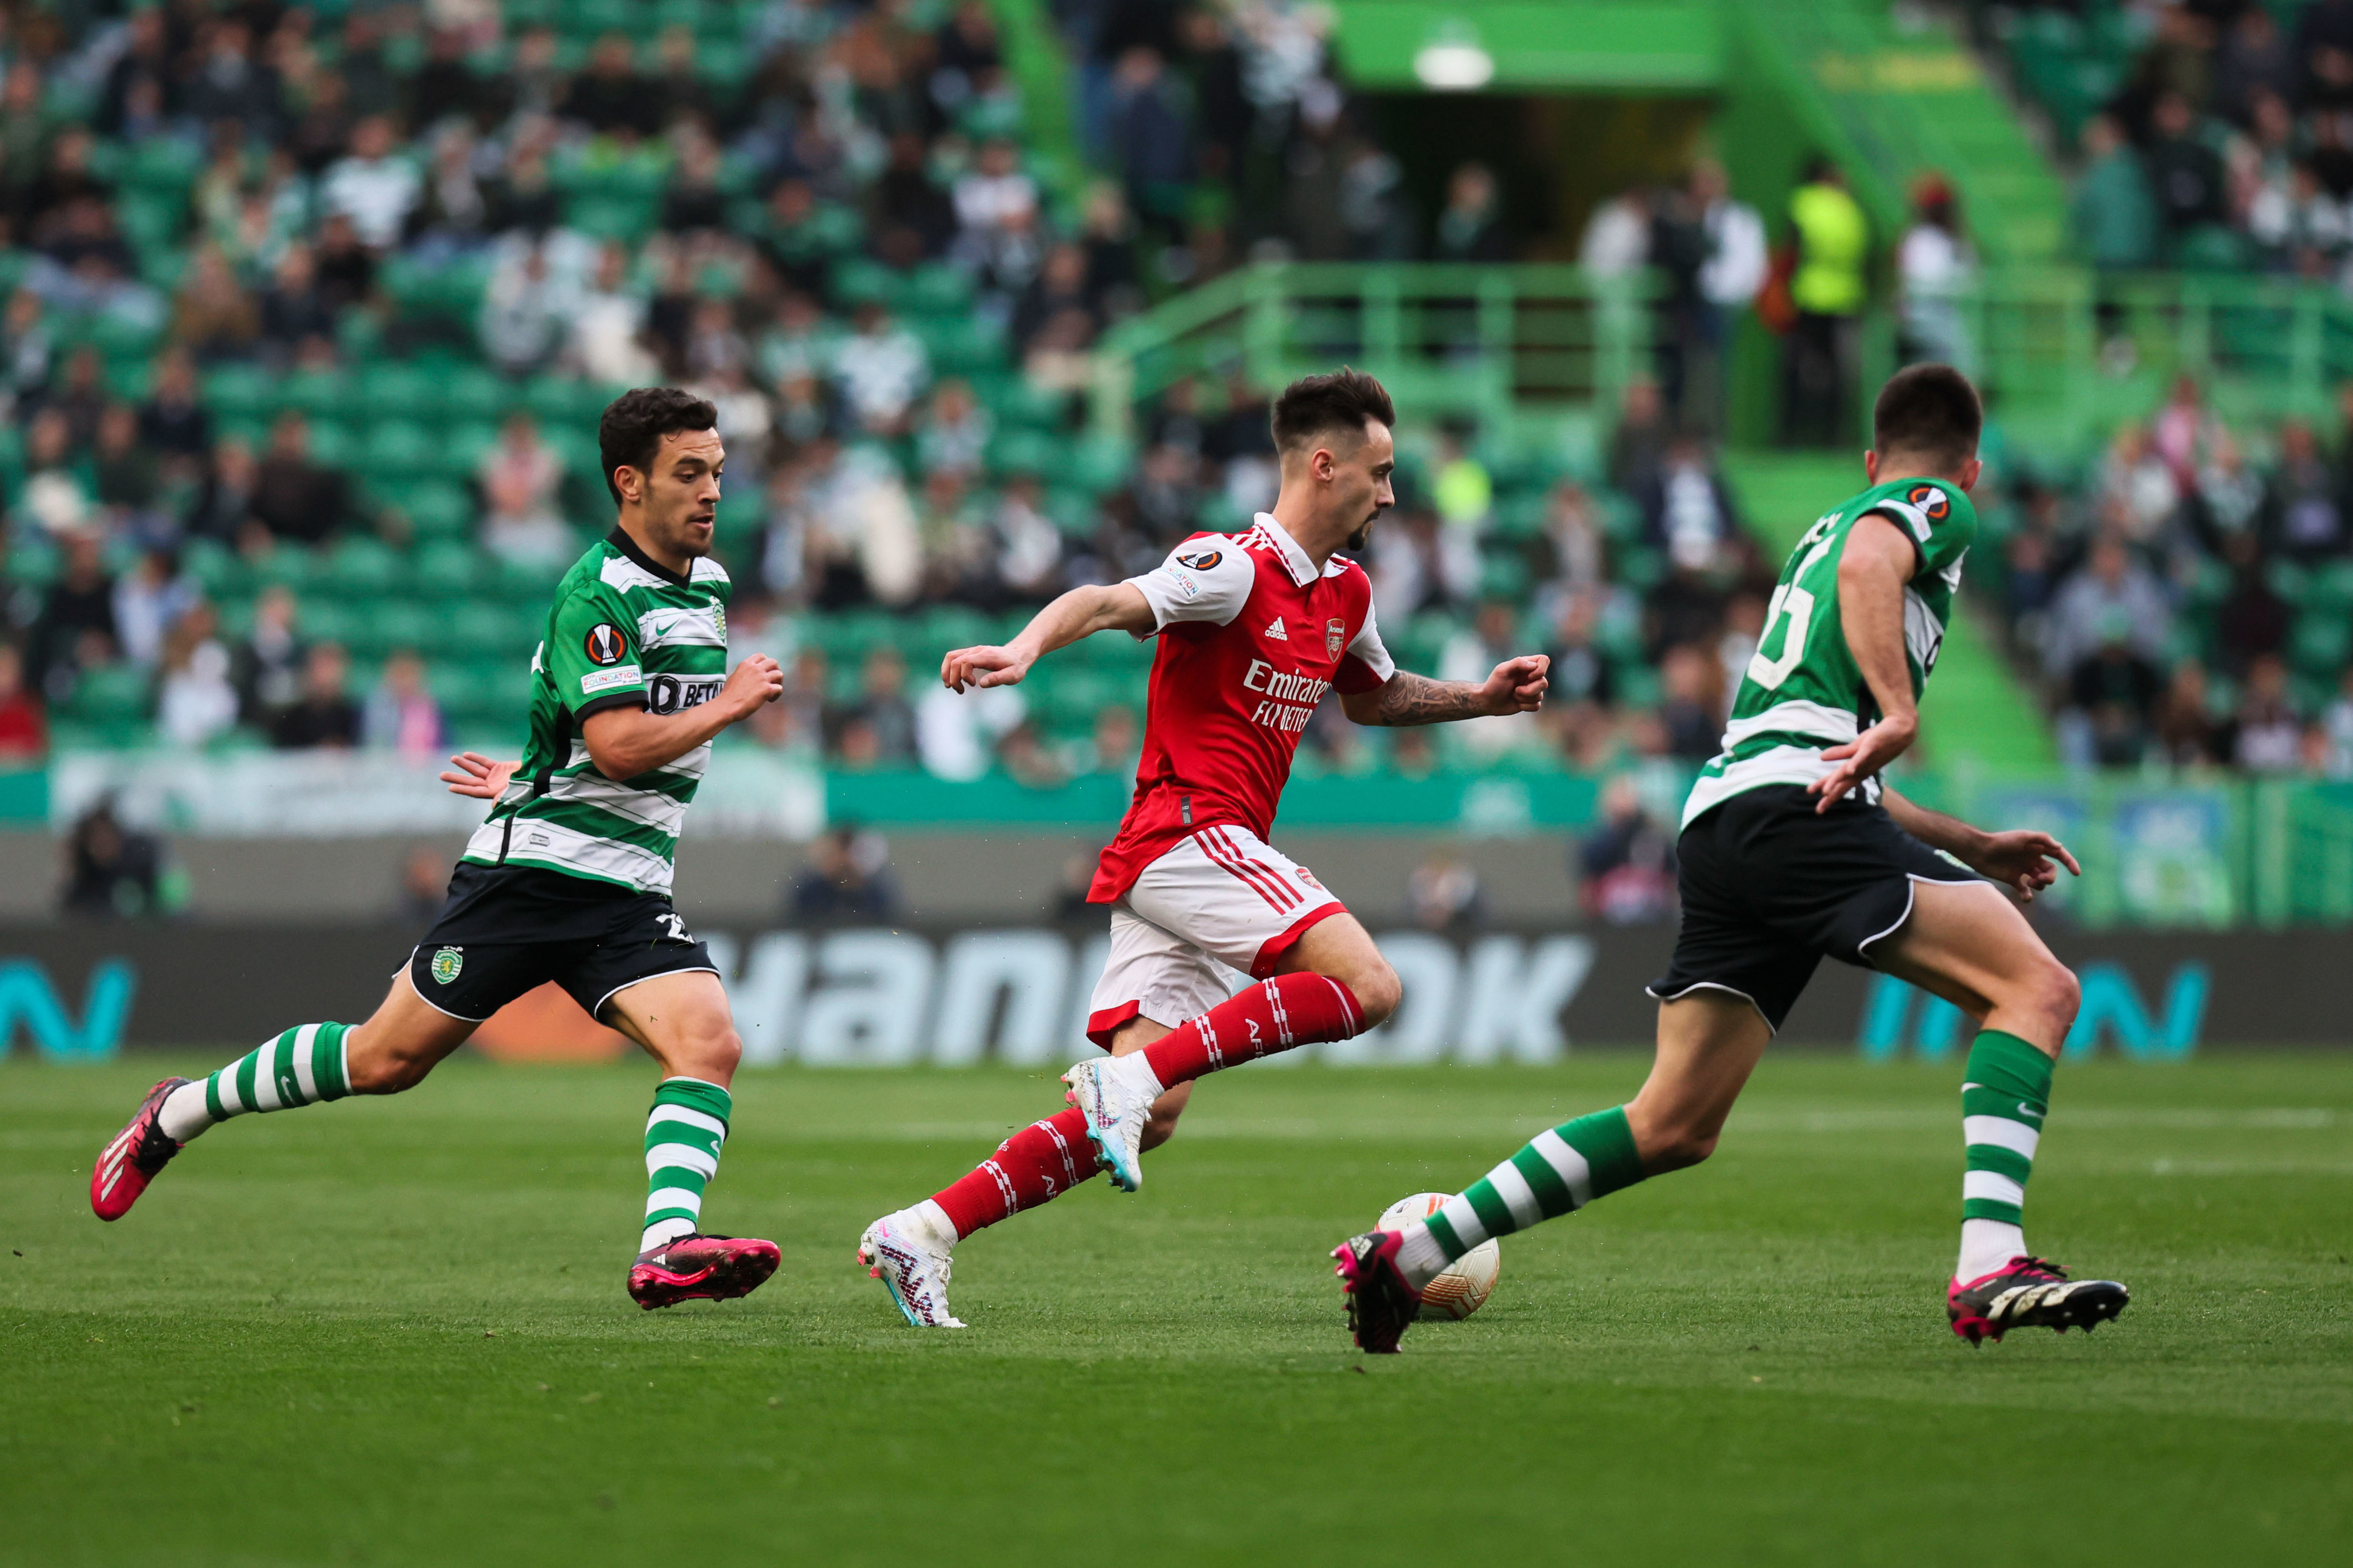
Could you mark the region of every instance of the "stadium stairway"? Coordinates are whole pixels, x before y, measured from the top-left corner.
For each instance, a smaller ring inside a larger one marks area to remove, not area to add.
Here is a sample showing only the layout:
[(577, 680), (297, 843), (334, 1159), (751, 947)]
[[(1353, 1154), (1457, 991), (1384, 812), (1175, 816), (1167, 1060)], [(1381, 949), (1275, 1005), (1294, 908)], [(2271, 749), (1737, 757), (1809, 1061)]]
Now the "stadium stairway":
[[(2009, 665), (1981, 618), (1970, 609), (1966, 587), (1939, 657), (1936, 680), (1923, 707), (1923, 752), (1939, 770), (1973, 766), (2009, 773), (2044, 769), (2055, 765), (2055, 749), (2048, 722), (2034, 697)], [(1743, 515), (1772, 560), (1783, 561), (1805, 529), (1829, 507), (1859, 489), (1863, 479), (1852, 457), (1749, 451), (1726, 453), (1725, 470)]]
[(2067, 192), (2007, 96), (1989, 79), (1953, 19), (1928, 15), (1906, 27), (1883, 0), (1817, 0), (1797, 6), (1781, 0), (1736, 0), (1740, 45), (1752, 68), (1787, 93), (1810, 137), (1844, 166), (1883, 237), (1899, 233), (1908, 215), (1908, 187), (1922, 172), (1939, 171), (1956, 185), (1980, 258), (1993, 267), (2043, 267), (2063, 261), (2067, 232)]

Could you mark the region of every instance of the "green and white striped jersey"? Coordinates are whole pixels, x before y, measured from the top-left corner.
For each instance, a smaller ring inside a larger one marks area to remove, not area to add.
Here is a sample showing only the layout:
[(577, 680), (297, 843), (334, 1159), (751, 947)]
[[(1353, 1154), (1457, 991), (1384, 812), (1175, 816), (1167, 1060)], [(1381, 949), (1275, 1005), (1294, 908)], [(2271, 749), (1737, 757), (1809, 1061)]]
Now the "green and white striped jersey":
[(683, 578), (651, 561), (618, 528), (583, 554), (561, 580), (533, 664), (529, 743), (522, 765), (460, 858), (469, 863), (543, 868), (644, 892), (670, 892), (678, 833), (711, 755), (708, 742), (658, 769), (618, 783), (606, 778), (592, 763), (580, 730), (587, 716), (608, 708), (632, 707), (669, 715), (712, 700), (723, 686), (726, 665), (725, 605), (732, 588), (725, 569), (710, 558), (696, 559)]
[[(1798, 542), (1772, 595), (1766, 626), (1738, 689), (1719, 754), (1704, 767), (1683, 807), (1683, 826), (1733, 795), (1764, 784), (1811, 783), (1833, 770), (1821, 751), (1853, 740), (1880, 715), (1844, 637), (1838, 597), (1838, 569), (1849, 532), (1857, 520), (1876, 513), (1904, 528), (1915, 548), (1915, 568), (1905, 590), (1904, 631), (1914, 697), (1918, 699), (1936, 661), (1977, 521), (1969, 498), (1957, 487), (1942, 480), (1915, 478), (1878, 485), (1817, 520)], [(1874, 777), (1862, 787), (1862, 798), (1876, 802), (1880, 785)]]

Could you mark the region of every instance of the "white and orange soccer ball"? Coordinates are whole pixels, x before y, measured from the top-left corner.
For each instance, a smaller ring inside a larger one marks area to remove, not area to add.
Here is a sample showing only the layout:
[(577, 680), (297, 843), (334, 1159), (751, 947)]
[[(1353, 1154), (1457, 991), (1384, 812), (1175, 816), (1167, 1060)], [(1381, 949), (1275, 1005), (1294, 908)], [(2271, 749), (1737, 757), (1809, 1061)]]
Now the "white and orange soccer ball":
[[(1460, 1321), (1474, 1313), (1492, 1294), (1500, 1275), (1500, 1249), (1492, 1238), (1477, 1246), (1426, 1285), (1418, 1316), (1419, 1321)], [(1425, 1193), (1400, 1199), (1384, 1211), (1377, 1225), (1380, 1230), (1394, 1231), (1440, 1210), (1451, 1194)]]

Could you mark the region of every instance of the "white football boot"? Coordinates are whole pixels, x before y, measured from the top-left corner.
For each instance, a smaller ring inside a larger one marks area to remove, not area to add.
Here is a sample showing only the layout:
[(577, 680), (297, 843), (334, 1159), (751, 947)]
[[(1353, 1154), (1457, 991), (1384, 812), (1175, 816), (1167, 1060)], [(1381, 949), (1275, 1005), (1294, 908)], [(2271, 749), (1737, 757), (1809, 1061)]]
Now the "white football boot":
[(857, 1256), (873, 1278), (880, 1279), (911, 1326), (961, 1329), (967, 1326), (950, 1312), (947, 1291), (952, 1268), (951, 1249), (956, 1238), (953, 1229), (933, 1216), (934, 1205), (929, 1202), (889, 1215), (872, 1223), (861, 1236)]
[(1094, 1058), (1076, 1064), (1061, 1077), (1070, 1089), (1065, 1098), (1085, 1116), (1088, 1139), (1097, 1147), (1099, 1162), (1121, 1189), (1133, 1194), (1141, 1186), (1140, 1142), (1152, 1105), (1166, 1091), (1142, 1052), (1121, 1057)]

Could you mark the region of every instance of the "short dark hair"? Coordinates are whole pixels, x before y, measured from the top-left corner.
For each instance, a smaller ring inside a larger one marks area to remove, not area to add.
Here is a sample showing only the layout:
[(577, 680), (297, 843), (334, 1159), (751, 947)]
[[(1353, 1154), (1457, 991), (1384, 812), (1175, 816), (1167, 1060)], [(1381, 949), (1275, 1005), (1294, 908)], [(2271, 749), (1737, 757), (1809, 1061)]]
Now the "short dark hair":
[(1287, 387), (1272, 404), (1271, 429), (1278, 449), (1292, 449), (1325, 432), (1343, 429), (1360, 435), (1367, 419), (1393, 428), (1397, 421), (1391, 398), (1376, 378), (1344, 365), (1338, 372), (1304, 377)]
[(613, 479), (614, 469), (627, 465), (650, 474), (663, 437), (677, 432), (715, 429), (718, 416), (713, 404), (676, 387), (648, 387), (630, 390), (610, 403), (602, 415), (599, 429), (600, 456), (606, 484), (617, 505), (623, 500)]
[(1968, 378), (1951, 366), (1938, 363), (1910, 365), (1891, 377), (1879, 395), (1873, 409), (1873, 446), (1881, 454), (1896, 451), (1933, 460), (1945, 468), (1957, 468), (1976, 455), (1983, 421), (1981, 398)]

